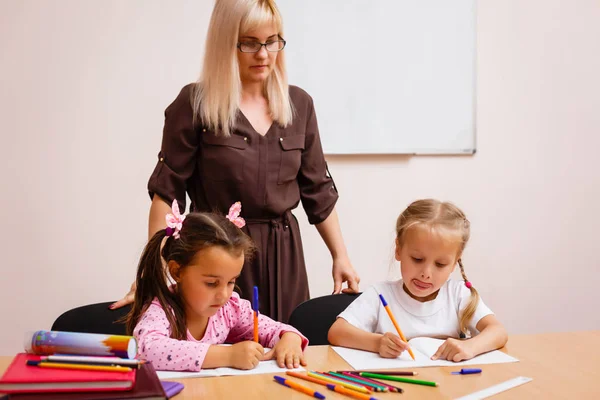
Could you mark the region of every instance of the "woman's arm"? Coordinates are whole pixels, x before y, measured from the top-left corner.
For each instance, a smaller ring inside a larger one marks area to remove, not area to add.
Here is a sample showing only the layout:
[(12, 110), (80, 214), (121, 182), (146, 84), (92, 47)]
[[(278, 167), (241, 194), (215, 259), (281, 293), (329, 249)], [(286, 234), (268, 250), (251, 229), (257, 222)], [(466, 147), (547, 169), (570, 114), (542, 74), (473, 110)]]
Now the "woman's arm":
[(154, 194), (151, 205), (149, 214), (148, 231), (148, 239), (152, 238), (156, 232), (162, 229), (166, 228), (166, 221), (165, 216), (171, 212), (171, 208), (166, 200), (165, 200), (158, 195)]
[[(346, 293), (358, 293), (360, 278), (354, 269), (349, 259), (342, 235), (336, 210), (335, 207), (328, 217), (322, 222), (316, 225), (317, 230), (328, 248), (331, 254), (333, 261), (332, 273), (334, 281), (334, 289), (333, 294), (337, 294), (341, 292)], [(342, 289), (343, 282), (347, 282), (348, 288)]]
[[(158, 231), (166, 227), (165, 215), (172, 211), (166, 201), (156, 194), (154, 194), (151, 205), (149, 214), (148, 233), (149, 240)], [(117, 301), (110, 306), (111, 309), (116, 309), (124, 306), (133, 303), (135, 294), (136, 287), (135, 280), (131, 286), (129, 292), (121, 299)]]

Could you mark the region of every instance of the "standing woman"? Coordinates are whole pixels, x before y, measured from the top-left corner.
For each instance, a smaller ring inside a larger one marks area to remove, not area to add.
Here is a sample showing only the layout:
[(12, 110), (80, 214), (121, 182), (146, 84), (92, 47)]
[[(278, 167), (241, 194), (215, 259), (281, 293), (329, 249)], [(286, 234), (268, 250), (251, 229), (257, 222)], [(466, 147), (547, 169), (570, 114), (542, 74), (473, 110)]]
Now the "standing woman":
[[(217, 0), (208, 29), (202, 75), (198, 82), (185, 86), (171, 105), (166, 109), (162, 145), (157, 165), (147, 185), (152, 201), (149, 219), (149, 237), (166, 226), (165, 215), (171, 211), (170, 204), (176, 198), (181, 210), (185, 210), (186, 192), (190, 198), (192, 211), (216, 211), (227, 215), (230, 204), (240, 201), (242, 206), (241, 215), (246, 221), (245, 231), (255, 242), (257, 250), (254, 258), (246, 263), (237, 282), (243, 298), (251, 299), (253, 285), (259, 286), (260, 312), (282, 322), (287, 321), (294, 308), (309, 297), (308, 282), (298, 222), (291, 212), (301, 201), (310, 223), (315, 225), (333, 257), (334, 293), (358, 291), (359, 278), (351, 264), (343, 241), (335, 207), (338, 196), (334, 183), (328, 175), (320, 140), (312, 98), (300, 88), (288, 85), (284, 59), (285, 43), (282, 26), (282, 20), (275, 2), (271, 0)], [(133, 290), (110, 308), (117, 308), (132, 301)], [(342, 290), (342, 282), (347, 282), (348, 288)]]

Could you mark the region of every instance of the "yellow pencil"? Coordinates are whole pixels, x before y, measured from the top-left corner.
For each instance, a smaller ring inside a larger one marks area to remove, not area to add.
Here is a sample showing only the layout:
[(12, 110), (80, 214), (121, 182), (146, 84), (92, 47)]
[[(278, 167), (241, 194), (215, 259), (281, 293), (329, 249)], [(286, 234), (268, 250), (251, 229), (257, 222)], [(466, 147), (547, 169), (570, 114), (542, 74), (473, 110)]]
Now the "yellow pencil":
[(108, 372), (129, 372), (133, 369), (129, 367), (117, 366), (108, 366), (90, 365), (80, 364), (58, 363), (29, 360), (28, 359), (27, 365), (31, 366), (35, 366), (45, 368), (68, 369), (81, 370), (103, 371)]
[(362, 386), (351, 384), (335, 379), (329, 377), (312, 371), (307, 371), (308, 376), (322, 380), (333, 384), (338, 385), (360, 392), (369, 394), (371, 391)]
[[(380, 299), (389, 316), (399, 335), (401, 339), (405, 342), (407, 342), (407, 341), (400, 328), (388, 304), (382, 294), (379, 294)], [(414, 354), (410, 348), (409, 346), (408, 351), (412, 359), (415, 360), (415, 358)]]

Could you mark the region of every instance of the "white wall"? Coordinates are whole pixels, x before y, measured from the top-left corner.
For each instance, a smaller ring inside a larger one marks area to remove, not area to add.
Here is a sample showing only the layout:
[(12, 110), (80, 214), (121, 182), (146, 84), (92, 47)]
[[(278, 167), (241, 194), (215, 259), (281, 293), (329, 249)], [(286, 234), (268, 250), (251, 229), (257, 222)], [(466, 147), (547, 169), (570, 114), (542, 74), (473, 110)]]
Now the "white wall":
[[(2, 197), (0, 236), (3, 259), (0, 277), (0, 354), (9, 355), (21, 349), (23, 331), (48, 327), (62, 311), (82, 304), (112, 300), (123, 295), (134, 277), (135, 264), (145, 241), (148, 205), (146, 184), (159, 148), (164, 110), (183, 85), (197, 77), (212, 1), (61, 1), (5, 0), (0, 2), (0, 96)], [(478, 150), (476, 156), (450, 157), (417, 157), (369, 156), (327, 157), (341, 195), (338, 208), (351, 258), (362, 277), (363, 287), (389, 276), (395, 216), (412, 200), (430, 196), (454, 201), (466, 211), (472, 223), (472, 239), (464, 256), (467, 275), (512, 333), (600, 329), (600, 292), (600, 257), (597, 253), (600, 194), (600, 51), (600, 3), (596, 0), (507, 0), (500, 2), (478, 1)], [(300, 212), (313, 297), (331, 292), (330, 261), (323, 244)]]

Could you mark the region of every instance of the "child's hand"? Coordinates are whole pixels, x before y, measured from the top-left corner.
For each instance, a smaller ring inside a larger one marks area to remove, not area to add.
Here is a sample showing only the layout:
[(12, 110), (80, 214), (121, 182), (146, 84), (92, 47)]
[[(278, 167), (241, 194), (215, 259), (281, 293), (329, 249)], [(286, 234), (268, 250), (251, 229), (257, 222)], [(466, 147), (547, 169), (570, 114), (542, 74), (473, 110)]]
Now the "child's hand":
[(470, 359), (474, 357), (474, 353), (471, 348), (471, 344), (470, 340), (460, 340), (452, 338), (449, 338), (441, 345), (435, 354), (430, 358), (433, 360), (439, 359), (457, 362)]
[(301, 346), (303, 340), (298, 334), (291, 332), (285, 332), (272, 350), (265, 354), (263, 360), (270, 360), (275, 358), (279, 367), (284, 368), (298, 368), (300, 365), (307, 366)]
[(409, 346), (406, 342), (404, 342), (396, 335), (390, 332), (387, 332), (381, 336), (379, 343), (379, 355), (384, 358), (395, 358), (399, 356), (403, 351), (408, 350)]
[(230, 348), (230, 365), (234, 368), (245, 370), (254, 369), (263, 358), (264, 350), (260, 344), (253, 341), (245, 341), (234, 344)]

